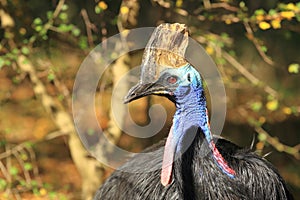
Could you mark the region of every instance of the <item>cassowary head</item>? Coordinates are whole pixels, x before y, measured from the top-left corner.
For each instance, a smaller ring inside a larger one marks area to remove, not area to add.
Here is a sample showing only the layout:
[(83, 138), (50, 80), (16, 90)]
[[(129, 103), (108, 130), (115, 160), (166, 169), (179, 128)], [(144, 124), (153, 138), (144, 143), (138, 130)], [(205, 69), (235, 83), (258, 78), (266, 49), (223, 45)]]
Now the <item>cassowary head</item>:
[(198, 72), (191, 67), (184, 57), (185, 52), (188, 45), (188, 31), (186, 25), (176, 23), (174, 24), (163, 24), (157, 27), (152, 34), (145, 49), (141, 66), (141, 75), (139, 83), (130, 90), (124, 101), (127, 103), (138, 98), (153, 94), (166, 96), (175, 103), (175, 99), (176, 89), (180, 86), (186, 86), (191, 84), (198, 85), (202, 83)]
[(125, 98), (125, 103), (129, 102), (142, 97), (153, 94), (156, 95), (165, 96), (175, 103), (177, 103), (179, 97), (185, 95), (178, 89), (191, 86), (196, 88), (198, 87), (202, 87), (201, 78), (199, 74), (191, 65), (188, 64), (179, 68), (168, 68), (162, 71), (159, 76), (157, 80), (152, 83), (140, 83), (135, 86), (130, 90)]
[(199, 127), (204, 135), (208, 145), (217, 164), (224, 173), (233, 178), (235, 173), (227, 164), (213, 143), (208, 120), (206, 105), (206, 101), (203, 93), (203, 89), (200, 75), (184, 58), (185, 51), (188, 43), (188, 34), (185, 25), (177, 24), (163, 24), (156, 28), (149, 41), (145, 50), (141, 67), (142, 72), (139, 83), (130, 90), (124, 100), (125, 104), (129, 102), (147, 95), (162, 95), (167, 97), (176, 104), (177, 109), (173, 121), (173, 125), (169, 133), (165, 146), (161, 178), (162, 185), (168, 185), (172, 180), (172, 164), (178, 152), (183, 152), (187, 145), (183, 142), (188, 129), (192, 127)]

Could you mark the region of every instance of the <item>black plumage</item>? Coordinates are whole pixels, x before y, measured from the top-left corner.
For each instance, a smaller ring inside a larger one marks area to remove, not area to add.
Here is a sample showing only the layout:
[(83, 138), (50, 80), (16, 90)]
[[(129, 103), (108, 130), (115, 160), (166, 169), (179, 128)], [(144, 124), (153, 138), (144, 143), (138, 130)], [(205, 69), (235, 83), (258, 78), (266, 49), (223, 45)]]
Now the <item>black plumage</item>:
[[(180, 159), (174, 162), (174, 179), (172, 183), (165, 187), (160, 183), (160, 169), (147, 173), (127, 173), (123, 171), (129, 171), (136, 168), (138, 172), (142, 168), (147, 172), (161, 164), (163, 155), (163, 148), (165, 140), (145, 150), (144, 152), (152, 152), (157, 149), (161, 149), (158, 154), (151, 156), (142, 154), (135, 157), (114, 172), (97, 192), (95, 196), (95, 200), (105, 199), (106, 200), (126, 200), (130, 199), (135, 200), (157, 200), (180, 199), (191, 200), (242, 199), (255, 199), (259, 200), (266, 199), (274, 200), (293, 199), (284, 181), (274, 167), (266, 160), (260, 157), (250, 150), (241, 148), (227, 140), (215, 137), (216, 145), (222, 155), (236, 172), (236, 179), (231, 179), (221, 172), (210, 155), (203, 157), (199, 153), (201, 148), (205, 148), (205, 140), (201, 137), (196, 137), (193, 143)], [(204, 134), (196, 134), (200, 136)]]

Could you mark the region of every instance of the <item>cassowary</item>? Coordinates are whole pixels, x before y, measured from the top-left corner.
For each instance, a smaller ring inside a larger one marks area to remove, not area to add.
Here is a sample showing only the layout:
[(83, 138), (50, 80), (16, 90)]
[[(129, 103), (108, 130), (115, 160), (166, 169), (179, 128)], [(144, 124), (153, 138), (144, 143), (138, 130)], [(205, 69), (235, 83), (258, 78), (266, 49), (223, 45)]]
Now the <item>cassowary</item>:
[(132, 199), (136, 200), (181, 199), (189, 200), (208, 199), (259, 199), (293, 199), (283, 179), (275, 168), (266, 160), (248, 149), (241, 148), (229, 141), (212, 135), (210, 130), (207, 112), (205, 95), (200, 75), (188, 62), (177, 62), (181, 66), (170, 66), (173, 62), (157, 61), (156, 64), (162, 66), (161, 62), (165, 63), (156, 78), (149, 81), (141, 81), (131, 89), (125, 98), (125, 102), (129, 102), (147, 95), (162, 95), (167, 97), (176, 104), (176, 111), (173, 118), (173, 123), (167, 139), (145, 150), (145, 154), (140, 154), (134, 157), (114, 172), (96, 193), (95, 200), (124, 200)]

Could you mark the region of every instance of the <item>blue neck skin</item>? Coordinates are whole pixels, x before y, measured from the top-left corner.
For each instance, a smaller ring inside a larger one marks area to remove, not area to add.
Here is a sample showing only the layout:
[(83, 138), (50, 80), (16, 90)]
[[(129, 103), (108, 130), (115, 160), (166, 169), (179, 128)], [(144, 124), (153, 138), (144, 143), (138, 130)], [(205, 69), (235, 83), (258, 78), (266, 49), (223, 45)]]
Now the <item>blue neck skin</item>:
[(174, 93), (176, 104), (176, 112), (173, 119), (173, 141), (176, 147), (176, 151), (175, 151), (177, 155), (187, 150), (186, 144), (183, 144), (183, 138), (189, 128), (193, 127), (200, 127), (205, 136), (205, 138), (213, 155), (214, 160), (221, 170), (231, 178), (233, 178), (235, 173), (231, 168), (229, 168), (226, 162), (221, 155), (215, 146), (212, 140), (212, 135), (210, 130), (208, 117), (206, 105), (206, 100), (203, 89), (202, 84), (198, 82), (192, 81), (189, 85), (179, 86)]
[(191, 127), (195, 126), (200, 127), (203, 132), (208, 143), (210, 143), (212, 138), (207, 117), (206, 100), (202, 86), (195, 86), (192, 84), (188, 86), (179, 86), (174, 93), (176, 100), (176, 112), (173, 119), (174, 130), (173, 135), (175, 140), (179, 142), (177, 144), (176, 153), (178, 153), (182, 148), (182, 141), (184, 133)]

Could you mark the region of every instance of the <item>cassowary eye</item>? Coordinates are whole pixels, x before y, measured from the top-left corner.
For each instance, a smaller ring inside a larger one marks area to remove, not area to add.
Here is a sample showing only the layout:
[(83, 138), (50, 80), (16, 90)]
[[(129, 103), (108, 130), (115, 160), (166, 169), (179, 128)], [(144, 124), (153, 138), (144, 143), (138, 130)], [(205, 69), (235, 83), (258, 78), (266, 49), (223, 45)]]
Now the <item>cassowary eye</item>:
[(177, 82), (177, 77), (173, 76), (169, 76), (171, 77), (168, 77), (167, 81), (169, 82), (167, 83), (174, 84)]
[(191, 81), (190, 72), (189, 74), (188, 72), (187, 77), (187, 79), (190, 83)]

